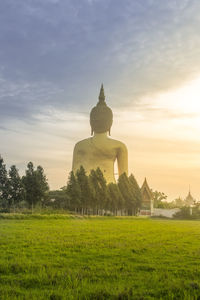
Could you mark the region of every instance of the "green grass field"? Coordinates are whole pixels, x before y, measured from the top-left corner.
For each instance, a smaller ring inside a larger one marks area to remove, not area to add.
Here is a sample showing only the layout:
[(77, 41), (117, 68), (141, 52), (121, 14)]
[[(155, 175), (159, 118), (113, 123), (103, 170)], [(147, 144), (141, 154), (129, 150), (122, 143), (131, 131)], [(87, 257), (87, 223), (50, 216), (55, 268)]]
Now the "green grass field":
[(0, 222), (0, 299), (48, 299), (52, 300), (65, 299), (200, 299), (200, 221), (180, 221), (151, 219), (102, 217), (96, 218), (73, 218), (62, 216), (25, 217), (25, 219), (17, 219), (11, 215), (10, 219), (1, 217)]

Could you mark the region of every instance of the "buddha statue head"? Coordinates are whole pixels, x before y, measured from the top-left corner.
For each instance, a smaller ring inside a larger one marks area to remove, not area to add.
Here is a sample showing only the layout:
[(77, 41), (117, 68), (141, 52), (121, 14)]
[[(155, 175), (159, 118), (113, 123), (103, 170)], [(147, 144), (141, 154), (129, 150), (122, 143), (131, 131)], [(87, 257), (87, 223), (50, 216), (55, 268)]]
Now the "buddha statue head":
[(113, 119), (113, 115), (112, 111), (107, 105), (105, 101), (105, 98), (103, 84), (102, 85), (100, 91), (99, 97), (99, 101), (95, 107), (93, 107), (90, 113), (90, 119), (91, 131), (91, 135), (93, 135), (93, 133), (102, 133), (109, 132), (109, 136), (110, 134), (110, 130), (112, 125)]

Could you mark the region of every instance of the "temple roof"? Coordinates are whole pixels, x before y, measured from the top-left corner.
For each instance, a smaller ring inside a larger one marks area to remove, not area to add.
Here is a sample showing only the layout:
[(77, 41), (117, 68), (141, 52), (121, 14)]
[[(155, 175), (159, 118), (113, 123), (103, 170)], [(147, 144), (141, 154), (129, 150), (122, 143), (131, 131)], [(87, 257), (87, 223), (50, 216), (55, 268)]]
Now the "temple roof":
[(186, 203), (189, 204), (194, 204), (195, 199), (192, 197), (190, 190), (189, 191), (189, 192), (185, 200)]
[(146, 176), (143, 184), (141, 188), (141, 192), (143, 195), (144, 191), (146, 191), (150, 199), (151, 197), (152, 199), (152, 193), (149, 187), (147, 182), (146, 178)]
[(185, 198), (190, 200), (191, 199), (193, 199), (193, 198), (190, 191), (189, 190), (188, 196)]

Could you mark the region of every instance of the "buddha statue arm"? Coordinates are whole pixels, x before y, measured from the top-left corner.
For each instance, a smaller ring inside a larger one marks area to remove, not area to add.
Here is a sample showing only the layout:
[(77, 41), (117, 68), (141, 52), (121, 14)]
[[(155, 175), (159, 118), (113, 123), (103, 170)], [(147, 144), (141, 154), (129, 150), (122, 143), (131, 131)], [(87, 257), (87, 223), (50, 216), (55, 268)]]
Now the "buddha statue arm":
[(128, 176), (128, 154), (127, 147), (123, 144), (121, 144), (119, 148), (117, 156), (118, 168), (118, 172), (119, 176), (125, 172)]
[(74, 148), (73, 155), (72, 169), (74, 173), (80, 168), (79, 161), (78, 148), (78, 144), (76, 144)]

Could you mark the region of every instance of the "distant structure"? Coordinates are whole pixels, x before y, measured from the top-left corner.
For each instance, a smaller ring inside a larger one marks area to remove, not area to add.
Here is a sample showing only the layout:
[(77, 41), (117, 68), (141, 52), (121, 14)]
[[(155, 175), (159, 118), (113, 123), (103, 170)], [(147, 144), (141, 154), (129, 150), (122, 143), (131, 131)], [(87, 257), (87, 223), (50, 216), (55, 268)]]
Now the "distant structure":
[(96, 169), (99, 167), (103, 173), (107, 183), (115, 182), (114, 169), (114, 164), (117, 159), (118, 167), (118, 174), (119, 176), (125, 172), (128, 176), (128, 153), (125, 144), (117, 140), (112, 139), (107, 135), (110, 134), (111, 128), (113, 121), (113, 114), (111, 109), (107, 105), (105, 101), (104, 89), (102, 84), (100, 91), (99, 100), (96, 106), (91, 109), (90, 116), (91, 133), (92, 137), (80, 141), (74, 146), (73, 161), (72, 169), (75, 173), (80, 167), (82, 165), (88, 174), (89, 174), (92, 169)]
[(190, 189), (189, 187), (189, 192), (185, 200), (184, 201), (186, 206), (190, 206), (194, 204), (195, 202), (195, 200), (192, 196), (190, 190)]
[(145, 178), (144, 182), (141, 188), (142, 200), (142, 206), (140, 211), (140, 215), (149, 215), (149, 216), (153, 215), (153, 196), (151, 191), (148, 185), (146, 178)]

